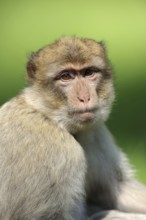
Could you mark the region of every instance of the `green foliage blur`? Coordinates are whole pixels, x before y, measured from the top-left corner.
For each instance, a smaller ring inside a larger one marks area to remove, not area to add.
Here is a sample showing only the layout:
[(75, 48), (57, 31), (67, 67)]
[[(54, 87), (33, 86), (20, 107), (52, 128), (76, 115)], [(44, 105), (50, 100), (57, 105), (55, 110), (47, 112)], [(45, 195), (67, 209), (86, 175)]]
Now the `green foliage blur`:
[(113, 66), (117, 98), (114, 105), (113, 112), (108, 122), (110, 129), (114, 135), (117, 143), (127, 153), (133, 165), (138, 171), (137, 176), (142, 182), (146, 183), (146, 96), (146, 0), (140, 0), (81, 0), (27, 0), (23, 1), (15, 0), (11, 1), (5, 0), (1, 0), (0, 3), (0, 105), (2, 104), (18, 93), (26, 84), (26, 70), (25, 68), (27, 60), (32, 51), (34, 51), (45, 45), (50, 43), (62, 36), (67, 35), (76, 35), (80, 37), (86, 37), (105, 41), (109, 56)]

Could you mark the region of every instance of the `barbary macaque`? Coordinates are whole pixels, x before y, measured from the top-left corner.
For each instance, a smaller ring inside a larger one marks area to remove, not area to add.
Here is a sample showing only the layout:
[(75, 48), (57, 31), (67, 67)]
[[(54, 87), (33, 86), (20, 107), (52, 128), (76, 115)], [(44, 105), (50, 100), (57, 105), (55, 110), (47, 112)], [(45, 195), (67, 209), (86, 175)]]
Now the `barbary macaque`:
[(27, 67), (29, 86), (18, 95), (5, 104), (0, 109), (0, 220), (98, 220), (96, 219), (109, 220), (115, 219), (124, 220), (146, 220), (146, 187), (137, 181), (134, 177), (132, 169), (129, 164), (125, 155), (115, 145), (110, 133), (104, 124), (109, 115), (115, 95), (114, 91), (113, 82), (112, 69), (108, 60), (105, 47), (102, 42), (97, 42), (93, 40), (74, 37), (63, 37), (54, 43), (43, 48), (32, 54), (28, 62)]

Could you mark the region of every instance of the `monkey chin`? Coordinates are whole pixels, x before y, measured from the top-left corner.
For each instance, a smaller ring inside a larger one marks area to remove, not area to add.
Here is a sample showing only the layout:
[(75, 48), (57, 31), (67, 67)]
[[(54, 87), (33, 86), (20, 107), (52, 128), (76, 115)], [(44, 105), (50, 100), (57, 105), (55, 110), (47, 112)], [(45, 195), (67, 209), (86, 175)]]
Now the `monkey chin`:
[(73, 118), (74, 122), (73, 121), (74, 126), (73, 127), (75, 126), (75, 131), (79, 131), (78, 132), (80, 131), (87, 130), (94, 126), (96, 123), (97, 122), (96, 118), (96, 114), (92, 112), (83, 112), (85, 113), (81, 113), (75, 114)]
[(92, 110), (78, 111), (77, 111), (72, 114), (70, 127), (71, 133), (75, 134), (76, 133), (80, 131), (82, 131), (90, 129), (95, 126), (97, 126), (106, 121), (109, 115), (110, 111), (110, 109), (105, 106), (106, 107), (96, 108)]

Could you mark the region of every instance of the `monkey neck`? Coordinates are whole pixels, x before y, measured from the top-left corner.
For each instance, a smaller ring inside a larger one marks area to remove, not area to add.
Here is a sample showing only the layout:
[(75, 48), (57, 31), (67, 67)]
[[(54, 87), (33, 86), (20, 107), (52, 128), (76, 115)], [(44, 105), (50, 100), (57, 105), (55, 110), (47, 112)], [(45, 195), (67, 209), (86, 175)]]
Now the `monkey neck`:
[(82, 136), (86, 137), (95, 130), (96, 130), (100, 127), (102, 126), (103, 122), (99, 122), (97, 123), (90, 124), (86, 126), (85, 126), (81, 129), (77, 130), (73, 132), (71, 132), (72, 134), (75, 138), (75, 139), (79, 139), (77, 138)]

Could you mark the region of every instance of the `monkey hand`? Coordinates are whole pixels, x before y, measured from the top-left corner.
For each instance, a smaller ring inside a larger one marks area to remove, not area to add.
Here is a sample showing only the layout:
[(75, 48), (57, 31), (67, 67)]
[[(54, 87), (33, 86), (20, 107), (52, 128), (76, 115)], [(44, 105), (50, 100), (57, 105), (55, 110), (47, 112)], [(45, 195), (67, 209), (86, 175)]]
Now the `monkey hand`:
[(146, 220), (146, 214), (140, 214), (132, 213), (128, 213), (117, 211), (111, 210), (113, 211), (103, 211), (95, 214), (89, 218), (87, 219), (90, 220)]

